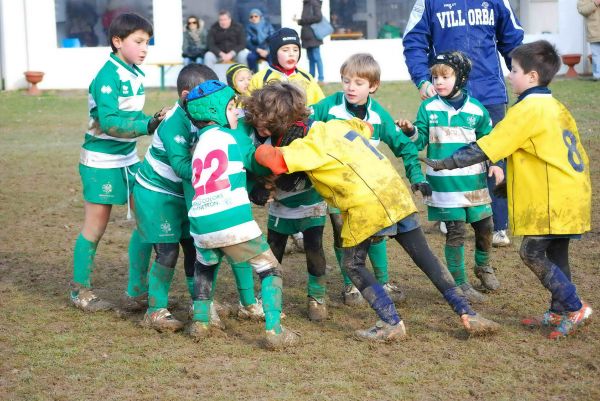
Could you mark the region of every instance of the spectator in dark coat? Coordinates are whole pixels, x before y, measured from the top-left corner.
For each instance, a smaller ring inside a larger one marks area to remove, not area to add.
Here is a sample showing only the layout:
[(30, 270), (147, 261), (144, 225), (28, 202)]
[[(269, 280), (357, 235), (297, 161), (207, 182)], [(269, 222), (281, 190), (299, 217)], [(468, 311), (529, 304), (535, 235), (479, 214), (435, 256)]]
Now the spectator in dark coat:
[(219, 12), (218, 21), (213, 24), (209, 30), (207, 39), (208, 43), (208, 50), (205, 55), (204, 60), (205, 65), (212, 69), (217, 62), (226, 63), (238, 62), (246, 65), (248, 52), (246, 48), (246, 35), (242, 25), (232, 21), (231, 15), (229, 11), (223, 10)]
[(247, 59), (249, 68), (254, 72), (257, 72), (258, 68), (258, 62), (260, 59), (267, 60), (269, 52), (269, 46), (267, 42), (268, 37), (276, 31), (271, 24), (263, 18), (263, 13), (257, 8), (253, 8), (249, 14), (249, 23), (246, 27), (247, 41), (247, 48), (249, 51)]
[(318, 81), (320, 85), (324, 82), (323, 65), (320, 53), (320, 46), (324, 43), (316, 38), (310, 25), (321, 21), (322, 17), (321, 7), (322, 3), (320, 0), (303, 0), (303, 6), (301, 18), (296, 21), (301, 27), (301, 37), (302, 47), (306, 48), (309, 62), (309, 71), (312, 76), (316, 78), (315, 72), (318, 72)]

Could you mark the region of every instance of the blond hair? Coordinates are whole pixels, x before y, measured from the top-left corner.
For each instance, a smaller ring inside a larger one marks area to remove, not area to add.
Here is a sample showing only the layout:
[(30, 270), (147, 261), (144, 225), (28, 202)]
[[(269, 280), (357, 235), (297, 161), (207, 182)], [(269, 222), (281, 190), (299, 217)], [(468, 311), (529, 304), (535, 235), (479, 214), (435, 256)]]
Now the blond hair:
[(349, 57), (342, 65), (340, 69), (340, 73), (342, 77), (345, 76), (349, 77), (356, 76), (368, 80), (370, 85), (371, 86), (380, 85), (380, 80), (381, 70), (378, 63), (370, 53), (358, 53)]
[(431, 71), (431, 75), (434, 76), (455, 75), (455, 72), (453, 68), (446, 64), (439, 63), (431, 66), (430, 71)]

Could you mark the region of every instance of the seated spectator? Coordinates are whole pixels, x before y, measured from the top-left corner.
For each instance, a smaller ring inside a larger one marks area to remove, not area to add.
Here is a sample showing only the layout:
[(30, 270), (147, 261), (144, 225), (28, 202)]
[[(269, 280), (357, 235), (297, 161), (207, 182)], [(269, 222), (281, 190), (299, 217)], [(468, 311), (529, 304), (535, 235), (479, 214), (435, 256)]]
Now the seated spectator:
[(190, 16), (184, 29), (183, 36), (182, 56), (184, 59), (184, 64), (187, 65), (193, 63), (201, 64), (203, 62), (203, 58), (207, 50), (207, 34), (204, 28), (204, 21), (194, 16)]
[(248, 52), (246, 48), (246, 36), (242, 25), (232, 21), (231, 15), (229, 11), (223, 10), (219, 12), (218, 21), (213, 24), (209, 30), (207, 38), (208, 46), (208, 51), (205, 53), (204, 62), (209, 68), (214, 69), (214, 65), (218, 62), (223, 63), (231, 63), (235, 61), (242, 64), (246, 64)]
[(249, 51), (247, 58), (248, 66), (254, 72), (258, 72), (258, 60), (267, 60), (269, 52), (269, 46), (267, 42), (268, 37), (276, 31), (269, 22), (263, 19), (263, 13), (257, 8), (255, 8), (250, 11), (249, 18), (249, 23), (246, 27), (246, 32), (247, 48)]

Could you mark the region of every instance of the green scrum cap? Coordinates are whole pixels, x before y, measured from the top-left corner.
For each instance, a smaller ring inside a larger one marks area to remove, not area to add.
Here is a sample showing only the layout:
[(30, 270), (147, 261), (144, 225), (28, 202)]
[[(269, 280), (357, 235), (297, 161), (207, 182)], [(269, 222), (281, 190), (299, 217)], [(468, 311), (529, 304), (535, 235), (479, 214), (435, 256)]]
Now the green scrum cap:
[(229, 124), (226, 112), (228, 103), (235, 95), (234, 90), (225, 84), (217, 80), (207, 80), (192, 89), (187, 97), (187, 112), (193, 121), (212, 121), (221, 126), (226, 126)]

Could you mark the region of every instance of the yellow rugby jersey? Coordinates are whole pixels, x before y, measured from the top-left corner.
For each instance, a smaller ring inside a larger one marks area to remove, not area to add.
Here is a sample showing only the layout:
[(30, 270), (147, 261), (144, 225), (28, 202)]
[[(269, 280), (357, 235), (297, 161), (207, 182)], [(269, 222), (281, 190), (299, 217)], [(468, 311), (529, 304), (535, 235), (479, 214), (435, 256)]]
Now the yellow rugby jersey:
[(295, 72), (288, 76), (284, 73), (270, 67), (269, 68), (261, 70), (254, 74), (250, 82), (248, 90), (250, 93), (257, 89), (262, 88), (266, 82), (277, 81), (287, 82), (296, 84), (304, 90), (307, 100), (306, 104), (309, 106), (316, 103), (325, 98), (323, 91), (316, 81), (309, 73), (297, 68)]
[(355, 246), (380, 230), (393, 224), (417, 210), (408, 189), (388, 159), (368, 142), (371, 135), (370, 129), (359, 119), (355, 118), (350, 120), (333, 120), (326, 123), (314, 122), (306, 137), (293, 141), (289, 146), (280, 148), (290, 173), (298, 171), (305, 171), (319, 194), (332, 206), (339, 208), (342, 212), (343, 222), (341, 235), (344, 247)]
[(511, 230), (517, 235), (579, 234), (590, 230), (591, 222), (591, 188), (588, 157), (581, 143), (575, 121), (565, 106), (548, 94), (536, 94), (529, 95), (509, 109), (506, 116), (493, 130), (489, 135), (478, 140), (478, 144), (493, 163), (508, 156), (507, 171), (508, 204)]

